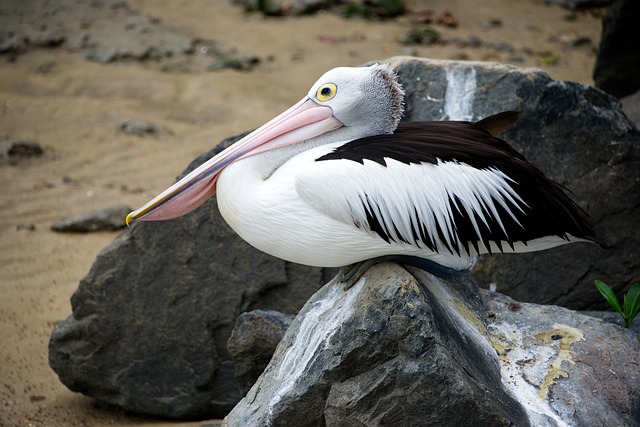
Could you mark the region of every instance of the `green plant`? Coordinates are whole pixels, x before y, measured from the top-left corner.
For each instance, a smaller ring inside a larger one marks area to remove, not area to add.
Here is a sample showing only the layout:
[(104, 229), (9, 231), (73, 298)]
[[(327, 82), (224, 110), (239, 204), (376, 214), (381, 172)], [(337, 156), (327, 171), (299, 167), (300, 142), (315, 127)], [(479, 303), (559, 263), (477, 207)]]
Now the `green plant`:
[(629, 328), (632, 322), (640, 311), (640, 283), (634, 283), (629, 290), (623, 297), (623, 305), (621, 306), (616, 296), (610, 287), (600, 280), (595, 280), (594, 283), (598, 290), (611, 306), (622, 316), (625, 321), (625, 327)]
[(342, 13), (344, 17), (349, 18), (359, 17), (368, 20), (376, 18), (383, 19), (396, 17), (406, 12), (406, 8), (404, 0), (352, 0), (347, 1)]
[(410, 29), (404, 38), (403, 43), (408, 44), (417, 44), (432, 45), (440, 42), (441, 38), (440, 33), (428, 25), (425, 25), (420, 27)]

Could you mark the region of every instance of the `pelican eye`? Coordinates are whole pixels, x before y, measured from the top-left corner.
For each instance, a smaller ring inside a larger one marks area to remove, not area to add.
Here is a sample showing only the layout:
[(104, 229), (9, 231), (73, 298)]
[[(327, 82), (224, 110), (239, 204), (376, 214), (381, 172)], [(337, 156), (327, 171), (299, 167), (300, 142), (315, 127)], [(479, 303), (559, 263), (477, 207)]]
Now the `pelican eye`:
[(328, 101), (335, 97), (337, 90), (337, 86), (332, 83), (326, 83), (319, 87), (316, 93), (316, 100), (323, 102)]

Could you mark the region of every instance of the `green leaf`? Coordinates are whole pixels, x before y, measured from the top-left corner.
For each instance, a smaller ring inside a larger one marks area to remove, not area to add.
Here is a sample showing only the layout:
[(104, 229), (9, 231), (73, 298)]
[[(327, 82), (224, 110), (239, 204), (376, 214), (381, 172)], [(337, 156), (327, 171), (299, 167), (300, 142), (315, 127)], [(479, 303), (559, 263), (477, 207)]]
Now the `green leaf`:
[(620, 305), (616, 296), (609, 286), (608, 286), (603, 282), (599, 280), (595, 280), (594, 283), (598, 290), (611, 306), (619, 313), (624, 317), (624, 313)]
[(637, 316), (640, 309), (640, 283), (634, 283), (624, 298), (624, 318), (629, 326), (632, 320)]

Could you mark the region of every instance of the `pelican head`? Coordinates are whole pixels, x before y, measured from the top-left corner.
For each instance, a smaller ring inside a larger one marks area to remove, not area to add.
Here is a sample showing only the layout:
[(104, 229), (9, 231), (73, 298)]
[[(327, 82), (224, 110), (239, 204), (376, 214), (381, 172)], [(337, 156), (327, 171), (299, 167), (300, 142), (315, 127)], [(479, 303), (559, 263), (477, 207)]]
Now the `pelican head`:
[[(387, 65), (374, 65), (369, 67), (350, 68), (344, 67), (332, 69), (323, 75), (311, 88), (305, 97), (289, 109), (207, 161), (143, 206), (129, 214), (126, 219), (127, 225), (136, 220), (165, 220), (175, 218), (191, 212), (215, 194), (218, 177), (228, 165), (248, 157), (264, 152), (305, 143), (297, 152), (317, 145), (394, 132), (403, 113), (403, 92), (393, 71)], [(287, 156), (292, 157), (297, 150), (289, 150)]]

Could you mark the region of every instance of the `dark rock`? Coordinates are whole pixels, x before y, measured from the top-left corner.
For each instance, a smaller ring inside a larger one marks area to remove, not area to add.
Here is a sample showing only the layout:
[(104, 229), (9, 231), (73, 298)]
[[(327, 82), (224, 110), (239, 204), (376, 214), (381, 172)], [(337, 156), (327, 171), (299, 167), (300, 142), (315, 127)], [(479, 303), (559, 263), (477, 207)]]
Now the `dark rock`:
[(19, 231), (25, 230), (28, 231), (35, 231), (36, 229), (36, 225), (32, 223), (22, 223), (16, 225), (16, 230)]
[(553, 426), (564, 425), (631, 425), (640, 410), (640, 376), (628, 374), (636, 371), (635, 356), (640, 349), (640, 340), (636, 334), (562, 308), (518, 303), (502, 295), (484, 291), (481, 297), (471, 275), (463, 275), (447, 282), (416, 269), (405, 270), (393, 263), (371, 268), (362, 281), (346, 292), (340, 283), (330, 282), (311, 298), (290, 326), (266, 370), (246, 396), (225, 419), (224, 426), (294, 425), (298, 426), (429, 425)]
[[(67, 388), (135, 412), (184, 419), (224, 417), (241, 397), (234, 373), (233, 363), (226, 346), (236, 318), (243, 312), (259, 309), (296, 313), (308, 298), (331, 277), (331, 272), (284, 262), (257, 251), (240, 239), (222, 220), (214, 197), (193, 213), (179, 219), (158, 223), (136, 222), (103, 250), (71, 299), (74, 314), (54, 327), (49, 346), (49, 362)], [(238, 138), (227, 139), (215, 149), (197, 158), (184, 173), (193, 169)]]
[[(619, 313), (610, 311), (582, 311), (581, 314), (582, 314), (600, 319), (605, 322), (613, 324), (621, 327), (625, 327), (625, 321)], [(640, 318), (638, 318), (632, 322), (629, 329), (635, 332), (640, 334)]]
[(15, 164), (21, 159), (43, 156), (44, 150), (38, 142), (23, 140), (12, 137), (5, 137), (0, 140), (0, 163), (5, 163)]
[[(450, 288), (435, 283), (421, 286), (402, 268), (393, 264), (385, 264), (370, 270), (365, 277), (346, 293), (340, 283), (330, 282), (310, 299), (290, 326), (267, 369), (248, 394), (227, 417), (224, 425), (235, 426), (291, 425), (318, 426), (325, 425), (464, 425), (473, 419), (477, 425), (508, 425), (526, 417), (524, 409), (506, 393), (502, 386), (495, 351), (488, 345), (471, 336), (479, 333), (474, 328), (460, 327), (459, 322), (475, 321), (482, 325), (481, 319), (464, 320), (459, 313), (448, 313), (455, 300), (469, 310), (480, 303), (473, 281), (467, 275)], [(475, 309), (464, 314), (475, 316)]]
[(208, 70), (213, 71), (219, 71), (228, 69), (232, 69), (240, 71), (248, 71), (252, 69), (256, 65), (260, 62), (258, 58), (254, 58), (253, 61), (238, 59), (240, 58), (219, 58), (211, 64), (208, 68)]
[(120, 129), (127, 135), (142, 137), (149, 136), (156, 137), (161, 137), (173, 133), (163, 126), (159, 126), (144, 120), (138, 119), (129, 119), (124, 122), (120, 125)]
[(126, 226), (125, 221), (126, 215), (132, 211), (131, 206), (121, 205), (117, 205), (98, 211), (85, 213), (66, 218), (52, 225), (50, 230), (60, 232), (79, 232), (83, 233), (101, 231), (114, 231), (122, 229)]
[(267, 366), (276, 348), (295, 316), (281, 313), (276, 311), (255, 310), (240, 315), (237, 319), (234, 328), (228, 341), (227, 348), (233, 360), (235, 369), (235, 375), (240, 387), (240, 393), (244, 396)]
[(325, 10), (329, 9), (338, 10), (344, 15), (348, 17), (379, 18), (391, 18), (402, 14), (406, 11), (405, 0), (352, 0), (348, 1), (340, 0), (271, 0), (267, 1), (259, 0), (232, 0), (233, 3), (243, 7), (248, 12), (258, 12), (263, 14), (272, 16), (299, 15), (307, 15), (315, 13), (321, 10)]
[(545, 0), (545, 3), (554, 5), (558, 5), (572, 10), (594, 8), (607, 6), (613, 3), (615, 0)]
[(533, 404), (529, 411), (534, 411), (542, 398), (556, 416), (567, 424), (561, 424), (554, 415), (555, 425), (593, 426), (597, 425), (638, 426), (640, 418), (640, 377), (637, 373), (637, 355), (640, 348), (640, 337), (637, 333), (561, 307), (519, 303), (501, 294), (487, 292), (483, 294), (487, 309), (489, 337), (500, 358), (503, 381), (512, 391), (525, 399), (531, 399)]
[(520, 119), (502, 137), (550, 177), (571, 190), (573, 199), (589, 213), (596, 228), (612, 248), (607, 250), (588, 244), (575, 244), (536, 253), (481, 257), (474, 274), (481, 286), (497, 283), (497, 290), (521, 301), (556, 304), (576, 309), (605, 309), (606, 305), (593, 284), (595, 278), (614, 284), (615, 291), (640, 277), (640, 259), (636, 255), (640, 248), (640, 230), (637, 226), (640, 210), (640, 133), (624, 114), (614, 98), (595, 88), (570, 82), (555, 81), (542, 71), (481, 62), (447, 61), (396, 57), (388, 60), (396, 70), (406, 93), (405, 121), (454, 119), (461, 120), (477, 120), (498, 112), (508, 110), (521, 111)]
[(495, 17), (493, 18), (489, 18), (482, 22), (481, 26), (485, 29), (490, 30), (490, 29), (499, 28), (503, 27), (504, 23), (503, 23), (502, 19)]
[(616, 0), (608, 10), (603, 19), (603, 28), (599, 51), (594, 70), (594, 79), (596, 86), (620, 98), (640, 90), (640, 51), (637, 46), (637, 42), (640, 38), (640, 27), (638, 23), (640, 19), (640, 2), (636, 0)]
[(623, 110), (628, 117), (636, 126), (636, 127), (640, 128), (640, 90), (633, 94), (625, 97), (621, 99), (622, 106)]

